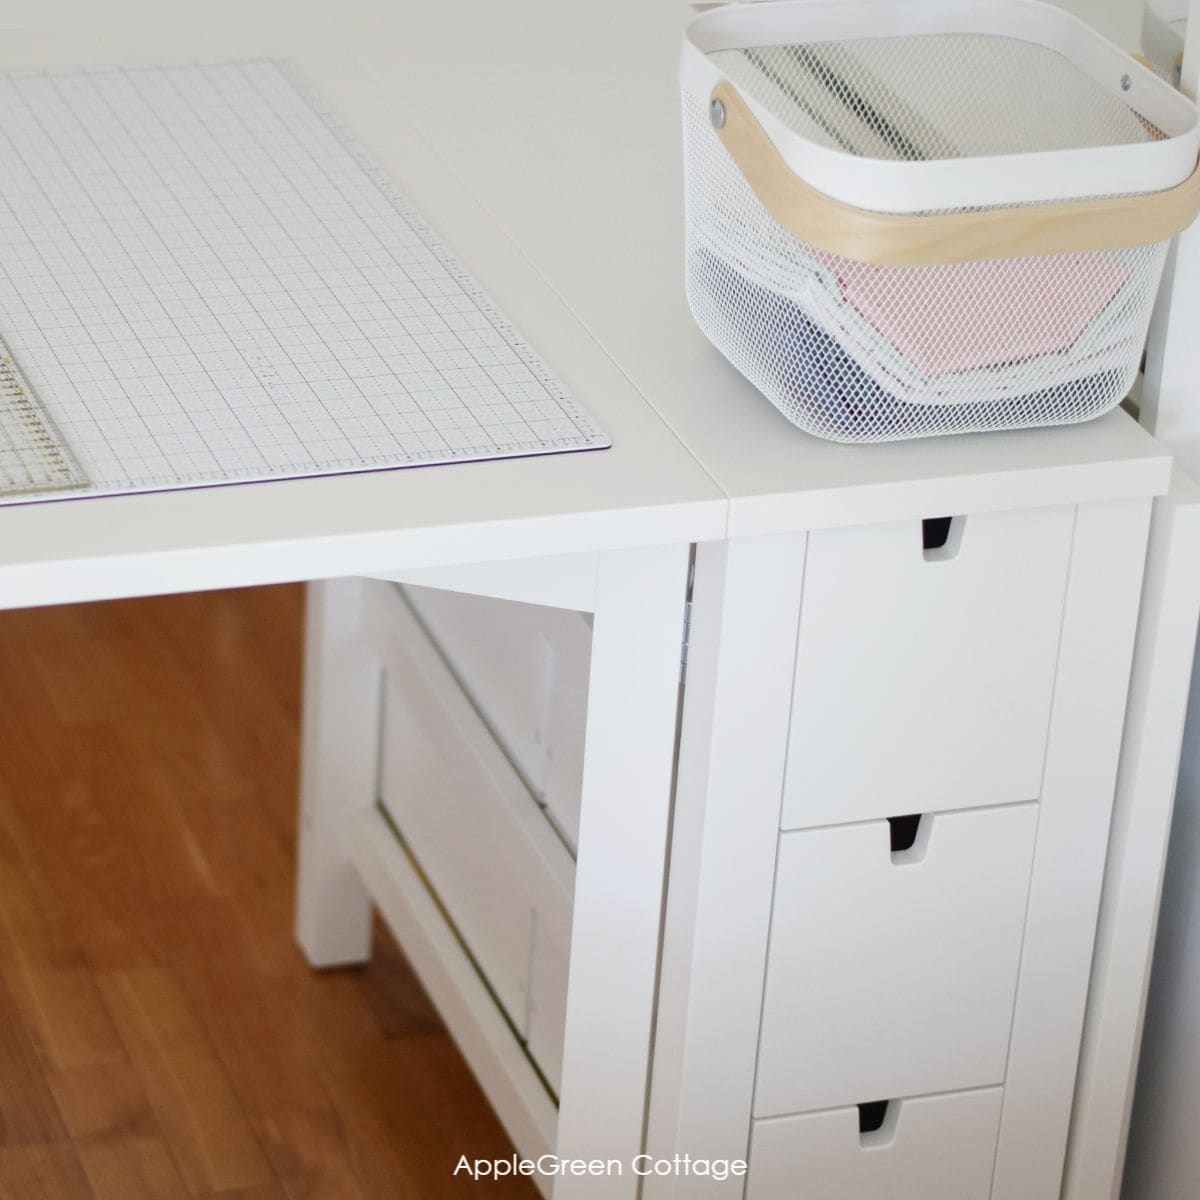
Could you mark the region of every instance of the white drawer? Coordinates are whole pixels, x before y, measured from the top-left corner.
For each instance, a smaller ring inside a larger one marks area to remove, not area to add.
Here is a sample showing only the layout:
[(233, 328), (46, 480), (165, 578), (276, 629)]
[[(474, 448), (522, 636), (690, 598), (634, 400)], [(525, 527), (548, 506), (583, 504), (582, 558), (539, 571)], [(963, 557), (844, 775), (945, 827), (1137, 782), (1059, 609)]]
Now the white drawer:
[(754, 1116), (771, 1116), (1001, 1083), (1004, 1075), (1039, 806), (1031, 804), (926, 815), (911, 849), (893, 854), (888, 821), (781, 834), (768, 956)]
[(925, 551), (922, 521), (812, 533), (808, 540), (781, 827), (791, 829), (911, 813), (1026, 801), (1039, 797), (1075, 512), (1068, 506), (955, 517), (944, 549)]
[(746, 1200), (989, 1200), (1001, 1109), (1002, 1089), (995, 1088), (945, 1095), (926, 1096), (889, 1102), (882, 1126), (872, 1132), (861, 1132), (859, 1108), (853, 1107), (753, 1122)]
[(533, 1060), (557, 1092), (560, 1082), (574, 871), (572, 857), (396, 591), (376, 595), (374, 631), (384, 672), (383, 726), (380, 742), (379, 798), (425, 878)]
[(577, 845), (591, 640), (590, 617), (579, 612), (407, 585), (402, 590), (483, 717), (535, 795), (542, 802), (573, 852)]

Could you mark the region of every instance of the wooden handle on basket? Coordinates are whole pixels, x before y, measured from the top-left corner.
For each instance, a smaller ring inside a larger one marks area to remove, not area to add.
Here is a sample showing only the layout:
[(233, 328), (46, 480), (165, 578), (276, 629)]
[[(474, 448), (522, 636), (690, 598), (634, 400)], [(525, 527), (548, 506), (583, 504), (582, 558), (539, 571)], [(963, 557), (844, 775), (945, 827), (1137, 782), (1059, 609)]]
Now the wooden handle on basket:
[(736, 89), (726, 81), (715, 86), (710, 99), (723, 105), (724, 121), (716, 131), (762, 205), (778, 223), (799, 238), (823, 250), (856, 261), (889, 266), (924, 266), (1145, 245), (1167, 240), (1189, 226), (1200, 211), (1200, 166), (1185, 182), (1169, 190), (1135, 196), (930, 215), (887, 214), (859, 208), (833, 198), (808, 185), (792, 171)]

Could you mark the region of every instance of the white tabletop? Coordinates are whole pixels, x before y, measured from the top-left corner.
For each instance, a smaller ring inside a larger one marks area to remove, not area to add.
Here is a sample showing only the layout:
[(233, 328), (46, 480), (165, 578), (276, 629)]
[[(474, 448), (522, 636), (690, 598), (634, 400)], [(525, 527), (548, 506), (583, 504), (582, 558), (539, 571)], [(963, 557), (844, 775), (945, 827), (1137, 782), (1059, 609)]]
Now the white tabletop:
[(288, 57), (369, 137), (369, 148), (392, 176), (420, 181), (409, 196), (454, 234), (454, 249), (613, 440), (612, 449), (564, 455), (103, 499), (77, 499), (0, 509), (0, 604), (5, 606), (383, 571), (453, 563), (710, 539), (724, 533), (726, 508), (721, 492), (552, 290), (429, 150), (347, 50), (348, 37), (316, 23), (241, 24), (9, 32), (0, 41), (0, 67), (154, 63), (269, 55)]
[(696, 11), (689, 5), (598, 5), (591, 9), (479, 14), (467, 22), (450, 15), (409, 15), (398, 34), (378, 23), (359, 50), (364, 63), (434, 144), (731, 497), (731, 533), (740, 534), (1162, 492), (1168, 465), (1150, 438), (1123, 412), (1074, 428), (852, 447), (821, 442), (793, 428), (709, 346), (692, 321), (683, 295), (682, 162), (677, 65), (682, 29)]
[(1074, 429), (852, 448), (817, 441), (790, 427), (706, 342), (687, 313), (682, 286), (682, 191), (676, 55), (688, 8), (669, 3), (549, 7), (534, 0), (521, 12), (403, 12), (395, 18), (224, 22), (7, 31), (0, 41), (0, 68), (195, 61), (266, 54), (290, 58), (316, 85), (611, 437), (611, 451), (0, 509), (0, 606), (235, 585), (714, 538), (840, 524), (1155, 493), (1165, 489), (1170, 464), (1158, 446), (1121, 412)]

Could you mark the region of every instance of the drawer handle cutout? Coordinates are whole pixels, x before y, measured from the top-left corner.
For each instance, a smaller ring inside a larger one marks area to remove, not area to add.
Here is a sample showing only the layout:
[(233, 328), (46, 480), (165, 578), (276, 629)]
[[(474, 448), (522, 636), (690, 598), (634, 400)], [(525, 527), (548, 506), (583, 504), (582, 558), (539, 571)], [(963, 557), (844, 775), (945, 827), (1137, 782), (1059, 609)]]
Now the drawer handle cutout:
[(956, 557), (961, 545), (965, 517), (944, 516), (924, 518), (921, 523), (922, 527), (922, 550), (925, 561), (930, 562), (950, 561)]
[(890, 1144), (894, 1137), (899, 1105), (899, 1101), (880, 1100), (857, 1104), (860, 1147), (865, 1148), (882, 1146)]
[(924, 814), (908, 814), (888, 818), (891, 855), (894, 863), (908, 863), (919, 861), (924, 855), (925, 846), (928, 839), (922, 836), (926, 824)]

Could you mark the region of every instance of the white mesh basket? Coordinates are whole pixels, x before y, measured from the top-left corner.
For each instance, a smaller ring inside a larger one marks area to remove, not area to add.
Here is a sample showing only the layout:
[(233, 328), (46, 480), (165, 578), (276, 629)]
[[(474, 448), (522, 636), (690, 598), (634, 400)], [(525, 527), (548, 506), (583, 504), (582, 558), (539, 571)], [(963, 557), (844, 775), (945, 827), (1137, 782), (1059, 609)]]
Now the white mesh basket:
[(1139, 362), (1169, 239), (1191, 222), (1200, 206), (1199, 127), (1192, 104), (1068, 13), (1032, 0), (794, 0), (716, 8), (689, 25), (682, 60), (686, 186), (686, 261), (688, 302), (704, 333), (790, 420), (810, 433), (845, 443), (1079, 422), (1106, 412), (1127, 394)]

